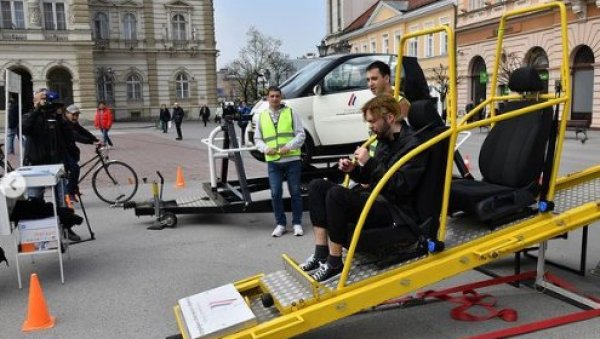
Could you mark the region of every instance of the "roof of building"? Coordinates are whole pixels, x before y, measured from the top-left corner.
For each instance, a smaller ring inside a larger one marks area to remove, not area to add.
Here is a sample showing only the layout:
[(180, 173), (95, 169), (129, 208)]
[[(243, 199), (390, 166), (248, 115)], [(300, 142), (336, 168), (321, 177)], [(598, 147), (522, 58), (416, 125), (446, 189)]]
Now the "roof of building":
[[(376, 2), (351, 23), (343, 29), (342, 34), (344, 34), (363, 28), (369, 20), (380, 3), (384, 3), (392, 8), (398, 12), (411, 11), (425, 6), (434, 3), (439, 0), (379, 0), (381, 1)], [(408, 10), (406, 7), (406, 2), (408, 1)]]

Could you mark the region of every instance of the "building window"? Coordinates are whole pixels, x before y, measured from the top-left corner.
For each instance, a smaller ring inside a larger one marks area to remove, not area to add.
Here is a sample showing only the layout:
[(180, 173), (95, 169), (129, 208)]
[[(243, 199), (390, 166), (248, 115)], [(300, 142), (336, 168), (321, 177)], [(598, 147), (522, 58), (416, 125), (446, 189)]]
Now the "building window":
[(469, 0), (469, 9), (472, 10), (476, 10), (484, 7), (485, 4), (484, 3), (485, 0)]
[(434, 35), (432, 34), (428, 34), (425, 38), (425, 57), (433, 57), (434, 53)]
[(127, 93), (127, 100), (130, 101), (142, 101), (141, 78), (140, 76), (136, 74), (132, 74), (126, 79)]
[(24, 13), (23, 6), (23, 1), (8, 0), (0, 1), (0, 19), (1, 28), (6, 29), (25, 29)]
[(44, 28), (47, 30), (66, 30), (66, 24), (65, 7), (64, 3), (60, 2), (43, 2), (44, 20)]
[(372, 53), (376, 53), (377, 51), (376, 40), (374, 39), (373, 38), (370, 42), (370, 52)]
[(188, 77), (187, 75), (183, 73), (179, 73), (176, 77), (176, 95), (177, 99), (185, 99), (189, 98), (189, 84)]
[(109, 26), (108, 17), (105, 13), (101, 12), (100, 12), (95, 15), (93, 28), (94, 28), (95, 39), (100, 40), (104, 40), (109, 39)]
[(342, 29), (342, 15), (341, 4), (341, 0), (337, 0), (337, 31), (341, 31)]
[(98, 101), (104, 101), (109, 104), (114, 104), (114, 80), (113, 75), (109, 69), (108, 71), (101, 70), (100, 69), (97, 84)]
[(134, 14), (130, 13), (128, 13), (124, 15), (123, 20), (123, 29), (124, 39), (127, 40), (137, 40), (136, 22), (136, 18)]
[(388, 35), (386, 34), (383, 35), (382, 43), (383, 53), (389, 53), (389, 42)]
[(417, 57), (418, 55), (418, 42), (417, 38), (412, 38), (409, 40), (408, 55), (410, 56)]
[(395, 33), (394, 42), (394, 53), (397, 53), (400, 46), (401, 38), (401, 33), (397, 32)]
[[(448, 36), (446, 32), (447, 31), (443, 31), (439, 33), (440, 37), (440, 55), (446, 55), (448, 52)], [(440, 24), (445, 26), (449, 26), (449, 22), (448, 18), (440, 18)]]
[(176, 41), (182, 41), (187, 40), (186, 37), (186, 22), (184, 16), (181, 14), (177, 14), (172, 17), (172, 39)]
[(366, 53), (368, 52), (368, 48), (366, 43), (364, 44), (363, 45), (363, 52)]

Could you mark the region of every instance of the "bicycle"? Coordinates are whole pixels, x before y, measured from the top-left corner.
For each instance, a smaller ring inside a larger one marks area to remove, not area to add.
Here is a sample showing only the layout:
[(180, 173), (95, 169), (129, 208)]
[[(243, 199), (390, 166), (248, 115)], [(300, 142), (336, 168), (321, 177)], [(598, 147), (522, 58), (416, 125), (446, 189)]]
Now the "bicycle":
[(114, 205), (121, 204), (132, 199), (138, 188), (138, 178), (136, 173), (130, 165), (118, 160), (109, 160), (107, 149), (98, 145), (95, 150), (96, 155), (79, 166), (83, 173), (83, 168), (95, 161), (95, 162), (79, 179), (77, 184), (81, 183), (93, 170), (92, 181), (92, 187), (95, 194), (103, 201), (109, 204)]
[(5, 173), (7, 173), (13, 171), (14, 169), (8, 160), (7, 162), (6, 162), (8, 170), (6, 172), (4, 167), (5, 165), (5, 155), (3, 149), (4, 144), (1, 144), (0, 142), (0, 177), (3, 177)]

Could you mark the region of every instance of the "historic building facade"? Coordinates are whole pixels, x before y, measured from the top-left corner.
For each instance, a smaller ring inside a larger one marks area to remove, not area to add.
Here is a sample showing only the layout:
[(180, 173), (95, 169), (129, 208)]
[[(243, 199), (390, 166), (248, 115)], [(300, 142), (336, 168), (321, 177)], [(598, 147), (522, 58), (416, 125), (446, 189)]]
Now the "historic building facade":
[(59, 93), (62, 101), (79, 105), (87, 119), (91, 117), (98, 101), (105, 100), (114, 109), (117, 120), (142, 119), (157, 115), (160, 104), (172, 105), (176, 101), (187, 111), (196, 113), (199, 105), (206, 103), (212, 106), (216, 104), (216, 51), (214, 28), (213, 0), (206, 0), (0, 0), (0, 84), (4, 84), (5, 69), (10, 69), (22, 76), (23, 108), (30, 108), (33, 89), (46, 87)]
[[(491, 91), (503, 91), (506, 87), (506, 77), (500, 77), (499, 88), (491, 89), (489, 83), (495, 62), (495, 53), (499, 18), (503, 12), (548, 2), (545, 0), (459, 0), (456, 26), (458, 57), (457, 61), (458, 73), (463, 76), (458, 85), (458, 108), (464, 110), (467, 103), (478, 102), (490, 95)], [(598, 35), (600, 22), (600, 1), (573, 0), (568, 2), (569, 59), (573, 92), (571, 119), (591, 119), (593, 127), (600, 128), (600, 63), (595, 60), (600, 60), (600, 35)], [(533, 13), (510, 20), (507, 24), (501, 62), (509, 69), (525, 64), (535, 66), (551, 92), (559, 75), (562, 52), (559, 27), (559, 18), (556, 12)]]
[[(405, 34), (442, 25), (454, 27), (455, 9), (455, 2), (451, 0), (413, 0), (409, 1), (378, 1), (347, 26), (343, 30), (337, 37), (348, 42), (351, 53), (397, 53), (401, 37)], [(448, 59), (448, 35), (444, 32), (414, 38), (408, 41), (403, 54), (418, 57), (430, 87), (432, 96), (440, 97), (442, 82), (437, 79), (436, 74), (447, 75)]]

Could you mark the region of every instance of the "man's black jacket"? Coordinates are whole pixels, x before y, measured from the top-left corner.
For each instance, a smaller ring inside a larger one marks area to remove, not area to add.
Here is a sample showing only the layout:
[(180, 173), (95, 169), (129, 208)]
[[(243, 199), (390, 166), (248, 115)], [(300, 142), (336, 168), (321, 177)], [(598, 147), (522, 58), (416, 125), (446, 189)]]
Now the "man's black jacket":
[[(398, 160), (420, 144), (419, 140), (411, 134), (410, 128), (404, 123), (401, 132), (394, 134), (394, 140), (379, 140), (375, 152), (374, 157), (370, 158), (363, 167), (356, 167), (350, 176), (355, 181), (361, 183), (369, 184), (372, 190), (386, 173)], [(414, 203), (415, 192), (420, 182), (425, 171), (426, 161), (426, 155), (420, 155), (406, 162), (396, 173), (395, 172), (380, 193), (383, 198), (401, 209), (407, 215), (413, 218), (413, 220), (418, 220)]]
[(27, 138), (24, 161), (25, 165), (46, 165), (63, 163), (66, 153), (65, 135), (67, 127), (65, 126), (66, 122), (61, 116), (56, 114), (56, 108), (51, 104), (47, 104), (36, 108), (30, 113), (25, 116), (22, 127), (23, 133)]
[(93, 134), (83, 127), (77, 122), (66, 121), (65, 125), (67, 128), (65, 135), (65, 141), (67, 154), (74, 158), (76, 161), (80, 161), (80, 149), (77, 147), (76, 142), (87, 144), (92, 144), (95, 142), (99, 141)]

